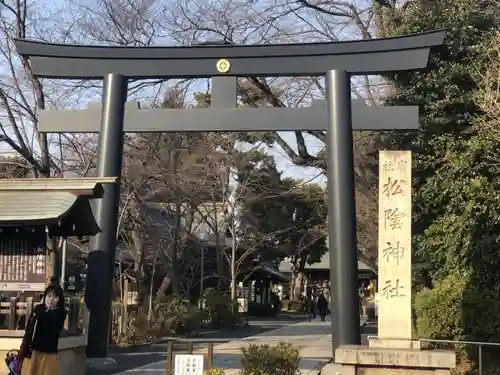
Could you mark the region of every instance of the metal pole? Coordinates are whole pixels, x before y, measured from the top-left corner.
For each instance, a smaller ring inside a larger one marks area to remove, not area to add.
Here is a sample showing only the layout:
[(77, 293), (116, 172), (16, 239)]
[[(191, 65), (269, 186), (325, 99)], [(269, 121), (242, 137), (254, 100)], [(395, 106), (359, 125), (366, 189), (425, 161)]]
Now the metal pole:
[(479, 353), (479, 362), (478, 367), (479, 375), (481, 375), (483, 374), (482, 369), (483, 368), (482, 363), (482, 345), (479, 345), (479, 349), (478, 347)]
[[(49, 253), (50, 261), (52, 262), (51, 266), (51, 271), (52, 275), (49, 274), (46, 283), (49, 284), (53, 280), (57, 280), (58, 283), (61, 276), (61, 255), (58, 244), (57, 239), (54, 235), (51, 240), (51, 248), (49, 249)], [(48, 233), (48, 229), (47, 230)]]
[(124, 110), (127, 93), (127, 80), (124, 76), (116, 74), (109, 74), (104, 77), (103, 102), (99, 143), (99, 154), (96, 174), (100, 177), (118, 177), (118, 181), (114, 184), (105, 184), (103, 198), (96, 201), (93, 208), (96, 221), (102, 231), (90, 240), (85, 296), (86, 303), (90, 313), (90, 319), (88, 335), (87, 356), (91, 358), (103, 358), (107, 356), (108, 348), (112, 285), (114, 278), (116, 239), (120, 193), (120, 181), (123, 151), (123, 132)]
[(360, 345), (360, 325), (359, 298), (357, 284), (357, 253), (354, 175), (353, 144), (351, 113), (350, 77), (348, 72), (334, 70), (326, 73), (326, 96), (328, 151), (328, 196), (330, 267), (332, 341), (333, 357), (337, 348), (342, 345)]
[(236, 274), (237, 267), (236, 266), (237, 245), (236, 230), (235, 215), (234, 206), (233, 208), (231, 218), (232, 245), (231, 248), (231, 297), (233, 304), (237, 297)]
[(61, 273), (60, 284), (62, 289), (64, 290), (65, 288), (66, 267), (67, 244), (67, 238), (63, 238), (62, 246), (61, 263)]
[(202, 309), (204, 308), (203, 300), (204, 290), (204, 263), (205, 261), (204, 256), (205, 250), (205, 246), (202, 246), (201, 250), (200, 265), (200, 295), (199, 308)]
[(173, 345), (172, 341), (168, 341), (167, 348), (166, 370), (166, 375), (172, 375), (173, 365), (174, 361), (173, 354)]

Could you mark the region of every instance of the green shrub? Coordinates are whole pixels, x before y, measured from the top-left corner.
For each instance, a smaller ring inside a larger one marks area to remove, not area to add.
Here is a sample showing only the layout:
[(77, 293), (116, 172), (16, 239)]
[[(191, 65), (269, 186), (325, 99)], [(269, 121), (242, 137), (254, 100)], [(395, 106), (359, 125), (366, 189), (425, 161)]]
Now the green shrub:
[(483, 288), (477, 285), (478, 283), (472, 282), (470, 287), (465, 291), (463, 301), (463, 313), (465, 325), (465, 329), (468, 341), (500, 342), (500, 292), (492, 288)]
[[(127, 308), (126, 322), (123, 315), (124, 311), (124, 307), (119, 304), (113, 304), (113, 341), (120, 345), (153, 342), (158, 338), (169, 336), (186, 335), (201, 327), (203, 322), (207, 320), (207, 313), (199, 310), (196, 306), (191, 304), (187, 300), (177, 297), (169, 296), (160, 300), (160, 303), (155, 304), (148, 321), (148, 306), (131, 306)], [(122, 324), (121, 335), (118, 334), (118, 324)]]
[(149, 334), (156, 337), (182, 335), (188, 334), (200, 327), (205, 317), (205, 313), (201, 311), (195, 306), (190, 304), (188, 300), (173, 296), (169, 296), (160, 300), (154, 307), (151, 313), (151, 319), (148, 325), (147, 318), (148, 314), (146, 309), (141, 309), (138, 324), (141, 327), (147, 327), (146, 329)]
[(276, 316), (278, 311), (270, 304), (262, 304), (254, 302), (250, 302), (248, 305), (248, 309), (247, 314), (251, 316), (258, 317), (269, 317)]
[(251, 345), (247, 348), (242, 348), (242, 369), (239, 375), (297, 375), (299, 372), (299, 349), (292, 344), (281, 342), (277, 346), (263, 345)]
[(207, 322), (210, 328), (216, 329), (225, 328), (230, 329), (238, 327), (244, 324), (241, 314), (238, 311), (238, 304), (236, 301), (232, 301), (229, 295), (221, 293), (215, 290), (206, 290), (204, 298), (204, 309), (207, 314)]
[(225, 373), (223, 369), (217, 368), (212, 368), (204, 371), (204, 375), (224, 375)]
[(423, 289), (416, 294), (415, 301), (415, 309), (417, 333), (419, 337), (435, 339), (500, 342), (500, 291), (482, 286), (481, 282), (466, 275), (451, 275), (446, 277), (431, 289)]
[[(478, 280), (467, 275), (452, 274), (446, 277), (431, 289), (423, 289), (416, 294), (415, 303), (416, 329), (418, 337), (442, 340), (450, 340), (480, 342), (500, 342), (500, 293), (493, 288), (485, 286), (485, 280)], [(477, 346), (473, 345), (440, 345), (440, 347), (456, 351), (458, 362), (455, 374), (464, 374), (477, 367), (479, 359)], [(498, 349), (491, 347), (483, 346), (483, 368), (498, 368)]]
[(419, 338), (425, 338), (447, 340), (461, 340), (465, 339), (465, 333), (463, 321), (462, 308), (463, 294), (467, 286), (467, 279), (454, 275), (450, 275), (430, 289), (425, 288), (416, 294), (414, 303), (417, 333)]

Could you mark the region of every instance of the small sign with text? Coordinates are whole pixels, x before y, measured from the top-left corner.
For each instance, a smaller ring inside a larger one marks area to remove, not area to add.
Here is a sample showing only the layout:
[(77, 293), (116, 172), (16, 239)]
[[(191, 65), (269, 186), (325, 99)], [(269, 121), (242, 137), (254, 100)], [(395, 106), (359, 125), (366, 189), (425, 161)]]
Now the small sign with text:
[(176, 354), (175, 357), (175, 370), (174, 375), (203, 375), (204, 369), (204, 355), (196, 355)]

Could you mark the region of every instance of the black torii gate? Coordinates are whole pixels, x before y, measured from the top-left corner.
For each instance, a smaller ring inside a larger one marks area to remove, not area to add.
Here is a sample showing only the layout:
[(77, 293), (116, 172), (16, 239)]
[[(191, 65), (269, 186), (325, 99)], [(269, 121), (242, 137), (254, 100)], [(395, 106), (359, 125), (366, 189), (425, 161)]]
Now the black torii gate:
[[(442, 30), (402, 37), (348, 42), (243, 46), (211, 45), (184, 47), (107, 47), (52, 44), (23, 40), (15, 40), (18, 53), (29, 58), (34, 74), (39, 77), (61, 79), (104, 79), (103, 107), (78, 111), (41, 111), (40, 130), (46, 132), (99, 132), (98, 177), (119, 177), (121, 173), (124, 132), (179, 131), (254, 131), (327, 130), (328, 167), (329, 246), (331, 253), (332, 336), (333, 353), (339, 345), (359, 344), (360, 338), (357, 284), (356, 216), (354, 193), (354, 166), (352, 148), (352, 130), (401, 130), (418, 128), (418, 107), (371, 108), (355, 104), (353, 114), (351, 108), (350, 75), (372, 75), (390, 71), (421, 69), (427, 67), (430, 47), (441, 45), (445, 38)], [(86, 302), (90, 312), (90, 320), (87, 355), (98, 359), (107, 355), (108, 324), (110, 315), (111, 285), (115, 254), (120, 182), (104, 186), (104, 196), (94, 207), (95, 216), (102, 232), (91, 239), (88, 266)], [(326, 106), (314, 105), (310, 108), (236, 108), (236, 77), (266, 77), (271, 76), (326, 76)], [(126, 105), (128, 79), (165, 78), (197, 78), (214, 77), (211, 109), (157, 109), (141, 110)]]

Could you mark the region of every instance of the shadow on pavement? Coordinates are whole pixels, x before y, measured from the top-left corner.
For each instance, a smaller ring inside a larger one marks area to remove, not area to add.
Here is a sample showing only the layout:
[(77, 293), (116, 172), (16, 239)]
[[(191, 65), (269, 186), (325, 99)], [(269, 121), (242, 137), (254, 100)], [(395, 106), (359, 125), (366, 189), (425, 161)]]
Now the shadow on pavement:
[[(129, 370), (131, 374), (138, 373), (142, 373), (138, 368), (135, 372), (133, 369), (151, 364), (148, 368), (148, 372), (154, 370), (162, 370), (161, 365), (155, 363), (166, 359), (167, 342), (160, 342), (160, 343), (120, 348), (111, 349), (109, 355), (119, 364), (115, 367), (104, 370), (99, 370), (93, 369), (88, 371), (86, 375), (110, 375)], [(230, 341), (261, 334), (269, 335), (273, 335), (270, 331), (286, 327), (304, 320), (304, 316), (298, 315), (292, 319), (288, 317), (283, 318), (279, 316), (275, 318), (263, 319), (255, 319), (250, 321), (251, 326), (246, 328), (235, 330), (230, 330), (208, 331), (192, 337), (198, 339), (220, 339)], [(377, 335), (377, 326), (373, 324), (368, 324), (361, 328), (362, 338), (362, 344), (367, 344), (368, 336)], [(174, 352), (179, 353), (187, 353), (187, 344), (183, 343), (177, 343), (174, 348)], [(317, 328), (319, 334), (322, 328), (313, 321), (310, 328), (314, 331)], [(194, 344), (194, 350), (198, 350), (206, 347), (204, 343)], [(232, 361), (229, 354), (217, 353), (218, 357), (227, 355), (228, 363)], [(290, 330), (286, 336), (291, 336)], [(279, 333), (273, 336), (280, 336)]]
[[(91, 369), (87, 369), (87, 375), (109, 375), (133, 369), (166, 359), (167, 343), (165, 341), (160, 343), (133, 346), (122, 348), (111, 348), (109, 352), (109, 357), (113, 358), (117, 363), (117, 365), (105, 370)], [(276, 317), (270, 318), (253, 318), (249, 319), (249, 327), (232, 330), (215, 330), (202, 332), (187, 338), (206, 339), (220, 339), (230, 341), (244, 338), (249, 336), (258, 335), (294, 324), (304, 320), (305, 315), (301, 314), (281, 314)], [(176, 344), (173, 350), (179, 353), (187, 353), (187, 349), (186, 345), (180, 344)], [(206, 347), (203, 343), (194, 345), (195, 350)]]

